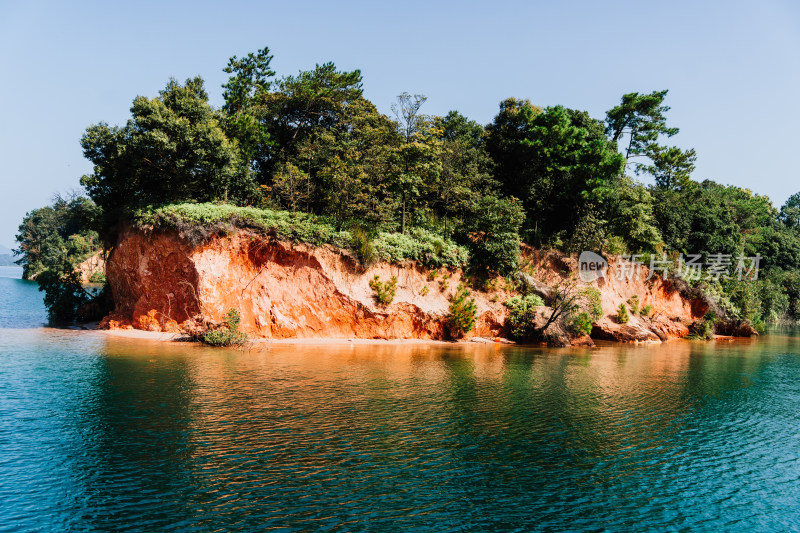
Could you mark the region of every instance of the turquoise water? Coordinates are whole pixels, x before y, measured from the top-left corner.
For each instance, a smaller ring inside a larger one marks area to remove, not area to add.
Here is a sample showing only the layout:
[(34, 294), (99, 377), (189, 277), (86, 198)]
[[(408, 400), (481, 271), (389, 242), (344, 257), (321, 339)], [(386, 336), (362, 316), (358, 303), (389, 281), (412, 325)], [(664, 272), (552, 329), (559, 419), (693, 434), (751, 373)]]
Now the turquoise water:
[(0, 531), (183, 531), (238, 530), (519, 531), (542, 530), (609, 531), (783, 531), (800, 529), (800, 340), (787, 331), (754, 341), (704, 343), (676, 342), (654, 347), (613, 346), (559, 350), (487, 346), (297, 346), (275, 345), (247, 351), (212, 350), (194, 345), (108, 337), (98, 333), (41, 328), (45, 315), (35, 285), (0, 277), (2, 309), (0, 336)]

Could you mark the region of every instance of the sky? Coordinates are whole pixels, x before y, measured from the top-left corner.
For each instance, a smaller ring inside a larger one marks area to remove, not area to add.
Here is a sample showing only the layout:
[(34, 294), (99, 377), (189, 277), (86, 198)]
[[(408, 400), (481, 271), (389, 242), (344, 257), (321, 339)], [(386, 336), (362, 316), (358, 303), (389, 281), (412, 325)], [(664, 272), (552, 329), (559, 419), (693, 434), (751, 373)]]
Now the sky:
[(429, 97), (421, 111), (440, 116), (453, 108), (483, 124), (489, 123), (506, 97), (528, 98), (537, 106), (562, 105), (586, 111), (599, 120), (627, 93), (668, 89), (669, 124), (681, 130), (669, 143), (698, 151), (696, 178), (740, 186), (770, 197), (778, 207), (800, 189), (795, 159), (800, 143), (800, 3), (779, 0), (702, 2), (540, 1), (407, 1), (402, 3), (341, 1), (179, 2), (138, 0), (134, 2), (58, 2), (0, 0), (0, 245), (13, 246), (18, 225), (27, 211), (49, 204), (52, 194), (80, 190), (79, 177), (92, 171), (82, 154), (79, 139), (87, 127), (100, 121), (124, 125), (134, 96), (155, 96), (171, 78), (203, 77), (213, 105), (222, 106), (221, 87), (227, 76), (222, 71), (231, 55), (243, 56), (268, 45), (278, 75), (293, 74), (331, 60), (342, 70), (362, 69), (365, 95), (388, 115), (394, 98), (403, 91)]

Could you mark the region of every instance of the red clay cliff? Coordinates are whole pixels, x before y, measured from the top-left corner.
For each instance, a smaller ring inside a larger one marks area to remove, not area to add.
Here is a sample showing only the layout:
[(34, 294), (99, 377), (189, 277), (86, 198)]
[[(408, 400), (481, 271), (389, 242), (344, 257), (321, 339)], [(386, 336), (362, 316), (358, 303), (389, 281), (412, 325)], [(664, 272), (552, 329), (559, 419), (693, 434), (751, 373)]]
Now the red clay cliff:
[[(100, 324), (109, 328), (133, 328), (157, 331), (186, 331), (200, 319), (218, 322), (231, 307), (240, 310), (242, 329), (251, 336), (270, 339), (294, 338), (449, 339), (447, 307), (464, 273), (442, 269), (435, 274), (411, 262), (400, 264), (379, 263), (364, 270), (349, 253), (330, 247), (280, 242), (242, 230), (227, 236), (215, 236), (203, 245), (192, 246), (175, 231), (148, 231), (128, 229), (121, 232), (105, 268), (117, 309)], [(655, 342), (686, 336), (690, 323), (705, 314), (705, 306), (683, 298), (669, 280), (649, 279), (646, 267), (631, 279), (617, 279), (618, 259), (611, 259), (606, 278), (593, 283), (601, 293), (604, 316), (593, 325), (593, 338), (630, 342)], [(500, 278), (489, 292), (472, 291), (479, 311), (475, 328), (466, 336), (487, 337), (507, 336), (505, 300), (512, 295)], [(577, 269), (576, 260), (527, 249), (523, 251), (523, 264), (541, 284), (555, 284)], [(633, 316), (628, 324), (620, 325), (613, 318), (619, 305), (637, 295), (641, 306), (653, 306), (651, 317)], [(397, 276), (396, 296), (391, 304), (379, 305), (368, 282), (376, 276), (385, 281)]]

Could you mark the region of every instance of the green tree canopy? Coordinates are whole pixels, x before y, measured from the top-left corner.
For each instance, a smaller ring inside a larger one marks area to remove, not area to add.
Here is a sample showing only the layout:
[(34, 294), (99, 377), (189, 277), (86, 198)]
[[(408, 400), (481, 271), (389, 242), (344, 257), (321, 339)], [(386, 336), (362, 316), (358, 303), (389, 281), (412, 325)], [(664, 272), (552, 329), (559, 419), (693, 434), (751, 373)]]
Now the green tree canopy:
[(624, 136), (628, 136), (628, 145), (625, 151), (625, 159), (646, 155), (661, 135), (672, 136), (678, 133), (678, 128), (667, 127), (665, 114), (670, 108), (662, 103), (669, 90), (653, 91), (649, 94), (630, 93), (623, 95), (620, 104), (607, 112), (606, 121), (606, 133), (615, 144), (620, 141)]
[(81, 183), (108, 217), (123, 215), (133, 208), (154, 204), (174, 203), (189, 200), (203, 201), (230, 200), (246, 203), (253, 200), (256, 194), (255, 184), (239, 172), (236, 150), (222, 130), (218, 115), (210, 106), (201, 78), (193, 78), (182, 85), (172, 79), (156, 98), (136, 97), (131, 108), (132, 117), (124, 127), (110, 126), (104, 123), (90, 126), (81, 140), (84, 154), (94, 165), (93, 173), (82, 178)]
[(547, 242), (561, 234), (565, 237), (574, 229), (580, 217), (579, 212), (588, 204), (598, 205), (610, 191), (614, 181), (621, 172), (624, 162), (614, 146), (605, 136), (602, 123), (590, 118), (587, 113), (558, 106), (550, 107), (540, 112), (525, 102), (507, 100), (501, 106), (501, 111), (489, 127), (487, 146), (497, 168), (496, 176), (502, 183), (505, 194), (522, 198), (526, 213), (526, 230), (532, 241), (538, 244)]

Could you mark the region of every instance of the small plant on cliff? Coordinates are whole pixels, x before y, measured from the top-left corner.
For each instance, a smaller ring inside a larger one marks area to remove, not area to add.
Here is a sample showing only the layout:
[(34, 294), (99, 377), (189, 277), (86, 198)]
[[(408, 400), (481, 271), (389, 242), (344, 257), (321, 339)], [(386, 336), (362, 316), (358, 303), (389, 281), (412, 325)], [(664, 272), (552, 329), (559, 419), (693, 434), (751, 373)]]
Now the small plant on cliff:
[(570, 330), (577, 335), (583, 336), (591, 334), (593, 322), (588, 313), (582, 311), (574, 314), (571, 318), (570, 326)]
[(449, 320), (453, 337), (458, 338), (463, 336), (466, 332), (471, 331), (474, 327), (477, 316), (477, 306), (474, 299), (470, 298), (471, 292), (465, 285), (459, 284), (449, 306)]
[(593, 287), (588, 287), (581, 292), (581, 296), (577, 302), (578, 306), (573, 312), (568, 314), (567, 324), (572, 332), (578, 335), (588, 335), (591, 333), (593, 324), (603, 316), (600, 291)]
[(373, 240), (373, 235), (361, 226), (355, 226), (350, 229), (351, 240), (350, 244), (353, 251), (363, 266), (368, 266), (376, 261), (378, 256)]
[(714, 332), (714, 327), (717, 321), (717, 315), (712, 311), (708, 311), (702, 319), (695, 322), (689, 327), (689, 333), (688, 338), (692, 339), (707, 340), (712, 339)]
[(429, 292), (429, 287), (424, 285), (420, 291), (420, 293), (422, 296), (426, 296)]
[(529, 339), (535, 336), (536, 332), (535, 318), (536, 314), (536, 307), (543, 306), (545, 302), (537, 295), (530, 294), (523, 297), (517, 296), (508, 299), (505, 303), (509, 310), (508, 320), (511, 327), (511, 333), (513, 338), (520, 340), (524, 340)]
[(398, 280), (396, 276), (392, 276), (388, 282), (382, 282), (377, 274), (369, 283), (370, 288), (375, 292), (375, 296), (379, 303), (385, 305), (392, 303), (396, 293), (396, 288)]
[(595, 287), (587, 287), (583, 292), (584, 297), (583, 306), (588, 315), (593, 322), (599, 320), (603, 315), (603, 311), (601, 301), (601, 294)]
[(94, 284), (107, 284), (107, 279), (104, 273), (98, 270), (98, 271), (93, 272), (88, 281)]
[(636, 315), (638, 315), (640, 310), (639, 309), (639, 299), (638, 295), (633, 295), (628, 299), (628, 303), (630, 306), (631, 314)]
[(627, 308), (625, 304), (620, 304), (618, 308), (618, 312), (616, 317), (616, 321), (620, 324), (625, 324), (629, 322), (629, 316)]
[(241, 316), (238, 310), (231, 307), (224, 317), (224, 324), (216, 329), (207, 330), (202, 336), (200, 340), (204, 343), (213, 346), (223, 347), (228, 346), (241, 346), (247, 342), (247, 334), (239, 330)]
[(641, 310), (641, 314), (646, 317), (650, 317), (653, 311), (653, 306), (651, 305), (644, 305)]

